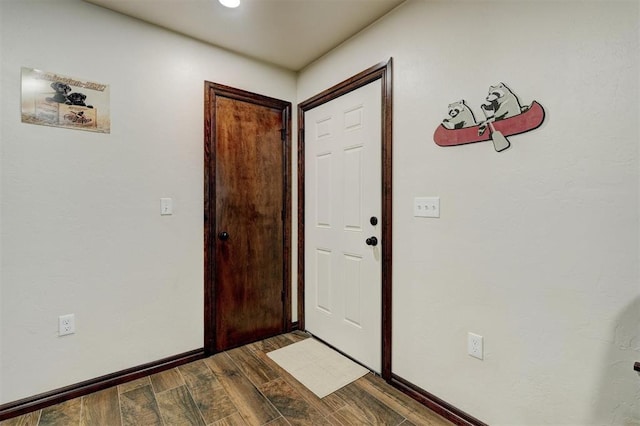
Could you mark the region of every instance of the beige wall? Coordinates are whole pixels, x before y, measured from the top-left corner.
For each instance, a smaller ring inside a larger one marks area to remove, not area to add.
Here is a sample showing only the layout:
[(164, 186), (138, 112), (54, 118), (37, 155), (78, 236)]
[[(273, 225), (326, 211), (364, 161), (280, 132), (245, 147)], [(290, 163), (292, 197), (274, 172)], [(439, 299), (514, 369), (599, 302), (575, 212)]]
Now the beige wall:
[[(540, 425), (635, 424), (640, 422), (640, 377), (632, 371), (633, 360), (640, 360), (640, 291), (638, 271), (638, 155), (639, 129), (638, 2), (514, 2), (408, 1), (382, 20), (302, 71), (298, 83), (298, 100), (302, 100), (374, 64), (394, 57), (393, 372), (486, 422), (497, 425)], [(464, 98), (478, 116), (489, 86), (501, 81), (510, 86), (525, 104), (537, 99), (547, 110), (546, 122), (534, 132), (511, 137), (512, 148), (497, 154), (490, 143), (443, 148), (433, 144), (433, 131), (447, 114), (447, 104)], [(418, 219), (411, 214), (414, 196), (441, 196), (441, 219)], [(482, 362), (466, 355), (467, 332), (484, 335), (485, 358)]]
[[(0, 127), (1, 225), (0, 310), (1, 331), (0, 404), (201, 347), (203, 343), (203, 120), (204, 79), (295, 102), (295, 74), (234, 55), (80, 1), (1, 0), (0, 5), (1, 68)], [(111, 85), (111, 134), (107, 135), (24, 124), (20, 122), (20, 67), (32, 67)], [(76, 335), (57, 337), (57, 317), (68, 312), (76, 314)], [(174, 199), (174, 216), (159, 215), (159, 198), (170, 197)]]
[[(463, 2), (411, 0), (296, 76), (158, 29), (79, 1), (0, 0), (0, 404), (202, 346), (202, 81), (210, 80), (297, 103), (376, 63), (394, 57), (394, 372), (490, 424), (631, 424), (640, 420), (638, 375), (632, 372), (633, 360), (640, 360), (638, 145), (638, 20), (638, 2)], [(19, 110), (21, 65), (111, 84), (112, 134), (104, 135), (21, 124)], [(547, 109), (546, 123), (534, 132), (512, 137), (512, 148), (498, 155), (488, 143), (448, 148), (435, 146), (431, 135), (452, 102), (464, 97), (477, 115), (489, 85), (500, 81), (511, 86), (524, 104), (536, 99)], [(412, 218), (413, 196), (441, 196), (441, 219)], [(485, 337), (485, 361), (466, 356), (466, 335), (470, 330)], [(77, 334), (58, 339), (57, 316), (73, 312), (77, 318)], [(159, 217), (159, 197), (173, 197), (175, 215)]]

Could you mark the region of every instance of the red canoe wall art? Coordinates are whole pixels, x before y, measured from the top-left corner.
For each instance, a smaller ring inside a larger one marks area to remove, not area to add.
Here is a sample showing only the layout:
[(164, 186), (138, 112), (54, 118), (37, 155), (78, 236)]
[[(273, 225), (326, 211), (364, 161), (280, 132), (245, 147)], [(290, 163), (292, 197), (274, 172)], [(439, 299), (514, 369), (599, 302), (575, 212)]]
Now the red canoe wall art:
[(481, 107), (485, 116), (485, 120), (479, 123), (475, 120), (473, 113), (463, 100), (449, 105), (449, 117), (442, 122), (436, 129), (433, 137), (436, 144), (440, 146), (450, 146), (461, 145), (492, 140), (496, 151), (500, 152), (508, 148), (511, 144), (506, 137), (530, 131), (540, 126), (544, 120), (545, 115), (543, 107), (534, 100), (531, 105), (522, 107), (517, 98), (505, 84), (501, 83), (499, 85), (491, 86), (486, 101)]

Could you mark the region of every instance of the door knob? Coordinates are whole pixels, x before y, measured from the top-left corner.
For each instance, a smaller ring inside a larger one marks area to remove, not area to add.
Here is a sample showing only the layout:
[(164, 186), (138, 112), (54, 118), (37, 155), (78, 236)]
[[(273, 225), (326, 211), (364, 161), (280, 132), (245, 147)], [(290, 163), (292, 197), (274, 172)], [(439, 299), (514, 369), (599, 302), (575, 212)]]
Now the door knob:
[(366, 244), (370, 246), (377, 246), (378, 242), (378, 239), (374, 236), (371, 237), (366, 239)]
[(378, 220), (377, 217), (373, 216), (370, 219), (370, 224), (374, 226), (376, 226), (378, 224)]
[(219, 233), (218, 236), (219, 239), (224, 241), (228, 240), (229, 236), (229, 234), (225, 231), (223, 231)]

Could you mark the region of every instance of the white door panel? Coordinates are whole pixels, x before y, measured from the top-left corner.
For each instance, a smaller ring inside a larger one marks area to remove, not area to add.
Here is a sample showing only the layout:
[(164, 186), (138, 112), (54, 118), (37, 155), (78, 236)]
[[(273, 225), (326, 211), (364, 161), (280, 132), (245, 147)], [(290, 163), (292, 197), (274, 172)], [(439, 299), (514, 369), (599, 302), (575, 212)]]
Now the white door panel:
[[(381, 81), (377, 80), (358, 89), (305, 112), (305, 327), (310, 332), (377, 372), (381, 371), (381, 246), (381, 175)], [(378, 245), (374, 247), (366, 244), (366, 239), (374, 236), (378, 239)], [(375, 226), (370, 223), (370, 217), (376, 217), (379, 223)]]

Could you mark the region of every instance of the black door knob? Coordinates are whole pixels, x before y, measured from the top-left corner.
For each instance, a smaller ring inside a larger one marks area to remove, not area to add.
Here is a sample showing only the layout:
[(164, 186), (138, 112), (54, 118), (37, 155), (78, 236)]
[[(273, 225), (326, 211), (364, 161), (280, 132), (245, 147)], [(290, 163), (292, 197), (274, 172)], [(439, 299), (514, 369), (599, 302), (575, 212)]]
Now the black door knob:
[(229, 234), (225, 231), (223, 231), (219, 233), (218, 236), (219, 239), (224, 241), (228, 240), (229, 236)]
[(366, 239), (366, 244), (370, 246), (377, 246), (378, 242), (378, 239), (374, 236), (371, 237)]
[(370, 219), (370, 224), (374, 226), (376, 226), (378, 224), (378, 220), (377, 217), (373, 216)]

